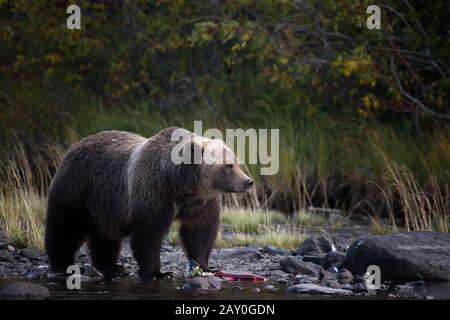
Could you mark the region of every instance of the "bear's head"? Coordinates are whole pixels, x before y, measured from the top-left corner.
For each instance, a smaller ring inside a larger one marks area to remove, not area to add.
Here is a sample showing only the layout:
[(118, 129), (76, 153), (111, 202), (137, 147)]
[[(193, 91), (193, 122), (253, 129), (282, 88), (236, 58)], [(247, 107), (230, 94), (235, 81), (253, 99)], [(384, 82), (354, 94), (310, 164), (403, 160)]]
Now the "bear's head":
[(197, 136), (192, 139), (193, 157), (200, 155), (200, 170), (203, 183), (202, 187), (207, 190), (228, 193), (233, 192), (246, 192), (253, 186), (254, 182), (250, 177), (243, 172), (239, 159), (234, 154), (222, 140), (216, 139), (209, 139)]

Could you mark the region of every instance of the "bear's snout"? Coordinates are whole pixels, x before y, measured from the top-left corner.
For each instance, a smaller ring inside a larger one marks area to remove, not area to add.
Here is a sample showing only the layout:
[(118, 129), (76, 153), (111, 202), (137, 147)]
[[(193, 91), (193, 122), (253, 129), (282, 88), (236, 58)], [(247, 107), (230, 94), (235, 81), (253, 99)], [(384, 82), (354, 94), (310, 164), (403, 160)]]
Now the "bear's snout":
[(237, 184), (230, 184), (229, 187), (229, 192), (245, 192), (249, 190), (254, 184), (254, 181), (251, 179), (249, 178), (242, 181), (236, 185)]
[(249, 190), (254, 184), (254, 181), (252, 179), (248, 179), (246, 182), (246, 185)]

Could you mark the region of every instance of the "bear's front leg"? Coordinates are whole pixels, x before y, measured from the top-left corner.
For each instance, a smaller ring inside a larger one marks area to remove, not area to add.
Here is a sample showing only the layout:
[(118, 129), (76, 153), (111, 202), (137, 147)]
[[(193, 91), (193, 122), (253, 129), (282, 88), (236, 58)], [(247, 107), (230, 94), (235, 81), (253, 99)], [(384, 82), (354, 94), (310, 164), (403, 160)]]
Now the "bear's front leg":
[(188, 258), (195, 260), (203, 271), (209, 271), (209, 258), (217, 236), (220, 222), (220, 203), (218, 199), (213, 199), (206, 202), (202, 206), (197, 205), (191, 208), (188, 207), (183, 209), (184, 212), (180, 214), (182, 216), (180, 229), (179, 233)]
[(136, 207), (131, 211), (132, 217), (131, 239), (130, 243), (135, 258), (139, 266), (139, 274), (141, 278), (151, 278), (155, 277), (159, 278), (163, 277), (168, 273), (161, 273), (160, 268), (160, 251), (163, 239), (169, 229), (174, 217), (174, 211), (173, 206), (149, 206), (150, 210), (141, 210), (136, 212)]

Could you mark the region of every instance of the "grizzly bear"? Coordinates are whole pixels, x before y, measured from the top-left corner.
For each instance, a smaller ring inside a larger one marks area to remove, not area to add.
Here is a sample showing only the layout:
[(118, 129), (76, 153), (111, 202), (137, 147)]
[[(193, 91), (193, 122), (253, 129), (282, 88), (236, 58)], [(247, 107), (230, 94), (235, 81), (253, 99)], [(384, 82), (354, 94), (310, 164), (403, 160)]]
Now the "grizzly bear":
[[(148, 139), (133, 133), (118, 131), (105, 131), (85, 138), (70, 148), (56, 172), (49, 189), (45, 241), (46, 250), (52, 270), (56, 272), (65, 272), (66, 268), (74, 263), (74, 255), (83, 243), (87, 242), (93, 265), (101, 271), (106, 278), (110, 278), (120, 253), (123, 238), (130, 235), (130, 244), (139, 267), (139, 275), (143, 278), (164, 276), (160, 269), (160, 249), (164, 237), (175, 219), (180, 221), (179, 234), (188, 259), (195, 260), (204, 271), (209, 269), (208, 260), (218, 232), (221, 194), (229, 192), (246, 192), (254, 183), (240, 168), (239, 162), (223, 141), (207, 139), (181, 128), (168, 128)], [(181, 141), (173, 141), (172, 134), (176, 129), (189, 137), (183, 143), (192, 153), (200, 151), (202, 156), (206, 146), (213, 146), (215, 158), (224, 155), (234, 157), (233, 162), (185, 163), (176, 164), (171, 157), (173, 148)]]

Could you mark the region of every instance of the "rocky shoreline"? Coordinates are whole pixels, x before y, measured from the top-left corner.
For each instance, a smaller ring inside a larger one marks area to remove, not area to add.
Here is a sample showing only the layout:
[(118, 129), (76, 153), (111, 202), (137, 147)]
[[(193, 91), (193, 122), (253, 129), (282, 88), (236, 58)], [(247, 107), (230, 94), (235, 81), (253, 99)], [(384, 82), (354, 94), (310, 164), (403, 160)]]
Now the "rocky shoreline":
[[(216, 270), (248, 272), (269, 278), (263, 287), (269, 290), (275, 285), (282, 285), (285, 294), (319, 294), (341, 296), (371, 296), (382, 295), (386, 297), (409, 297), (419, 299), (430, 299), (434, 297), (416, 293), (416, 289), (425, 285), (428, 281), (443, 280), (450, 274), (450, 238), (448, 234), (428, 232), (413, 232), (382, 236), (367, 236), (359, 239), (349, 246), (338, 242), (329, 236), (310, 236), (295, 252), (269, 246), (260, 247), (254, 246), (230, 248), (224, 249), (220, 248), (214, 249), (211, 259), (211, 267)], [(13, 298), (48, 298), (48, 290), (21, 284), (20, 279), (26, 279), (30, 282), (51, 279), (57, 275), (49, 273), (48, 257), (43, 253), (30, 248), (18, 249), (0, 239), (0, 279), (13, 279), (18, 280), (16, 287), (9, 282), (7, 286), (0, 286), (0, 299)], [(173, 272), (178, 279), (182, 279), (186, 283), (179, 289), (186, 290), (221, 290), (223, 280), (216, 277), (199, 277), (183, 279), (187, 260), (181, 247), (164, 244), (161, 250), (161, 264), (163, 271)], [(117, 277), (137, 277), (137, 265), (126, 241), (116, 271)], [(101, 281), (101, 275), (91, 264), (86, 249), (82, 248), (77, 257), (76, 262), (82, 272), (81, 281)], [(382, 273), (382, 285), (376, 290), (368, 290), (364, 276), (367, 265), (379, 263)], [(398, 275), (400, 282), (390, 282)], [(239, 287), (239, 282), (234, 282), (235, 287)], [(255, 288), (255, 294), (260, 290)]]

